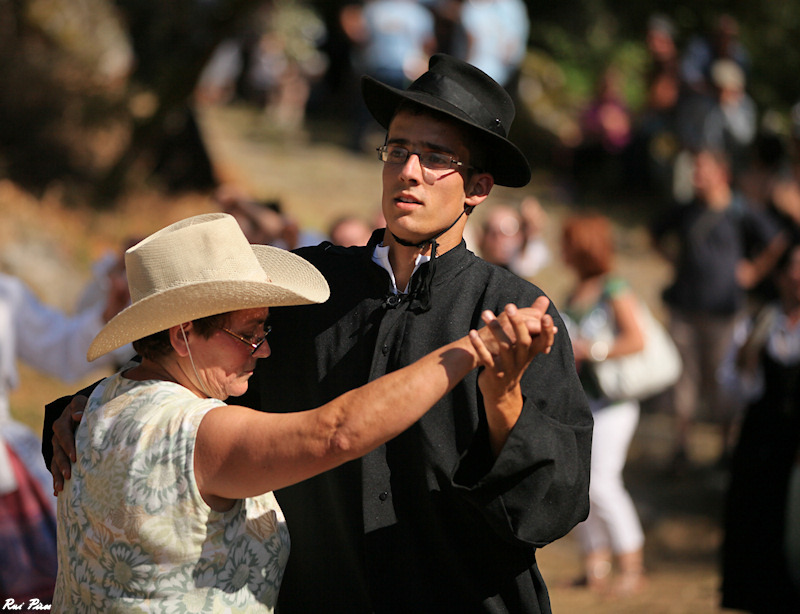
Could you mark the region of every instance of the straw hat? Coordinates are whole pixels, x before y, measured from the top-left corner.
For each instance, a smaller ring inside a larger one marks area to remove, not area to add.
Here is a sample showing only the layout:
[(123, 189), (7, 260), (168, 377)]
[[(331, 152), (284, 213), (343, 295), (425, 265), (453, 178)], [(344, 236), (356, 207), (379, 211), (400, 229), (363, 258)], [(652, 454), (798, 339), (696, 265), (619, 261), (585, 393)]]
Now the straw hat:
[(188, 321), (227, 312), (251, 308), (321, 303), (329, 298), (329, 287), (321, 273), (306, 260), (288, 251), (273, 247), (249, 244), (234, 217), (223, 213), (213, 213), (191, 217), (163, 228), (127, 250), (125, 260), (132, 304), (111, 319), (94, 339), (87, 353), (89, 362), (128, 343)]

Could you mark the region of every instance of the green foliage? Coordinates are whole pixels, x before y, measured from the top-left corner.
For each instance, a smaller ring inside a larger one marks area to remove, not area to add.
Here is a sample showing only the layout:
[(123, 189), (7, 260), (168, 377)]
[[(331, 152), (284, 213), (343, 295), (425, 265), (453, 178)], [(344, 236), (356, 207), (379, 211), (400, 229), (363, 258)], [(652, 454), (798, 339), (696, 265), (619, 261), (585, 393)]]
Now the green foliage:
[[(532, 22), (530, 46), (548, 54), (565, 69), (570, 98), (583, 98), (592, 91), (587, 86), (605, 65), (616, 62), (633, 78), (642, 71), (646, 59), (644, 42), (647, 20), (652, 14), (661, 13), (671, 18), (676, 23), (678, 47), (683, 48), (692, 36), (708, 34), (719, 14), (726, 13), (736, 18), (740, 27), (740, 38), (751, 57), (752, 66), (748, 86), (749, 92), (761, 109), (774, 109), (785, 113), (789, 106), (800, 99), (800, 82), (797, 78), (800, 60), (800, 2), (753, 2), (749, 0), (705, 0), (683, 1), (641, 0), (565, 0), (553, 6), (527, 0)], [(630, 105), (635, 109), (640, 102), (641, 90), (639, 84), (630, 82), (628, 92)]]

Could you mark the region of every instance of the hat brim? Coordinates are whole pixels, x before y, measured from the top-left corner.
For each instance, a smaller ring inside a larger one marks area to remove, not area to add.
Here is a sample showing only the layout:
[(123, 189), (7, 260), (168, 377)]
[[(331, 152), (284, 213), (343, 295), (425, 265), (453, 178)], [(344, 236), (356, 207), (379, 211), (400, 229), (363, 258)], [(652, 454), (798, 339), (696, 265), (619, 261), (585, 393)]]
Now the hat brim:
[(86, 358), (90, 361), (129, 343), (185, 322), (218, 314), (252, 308), (299, 305), (326, 302), (330, 293), (328, 284), (320, 272), (306, 260), (288, 251), (270, 246), (252, 245), (254, 253), (268, 277), (268, 281), (208, 281), (184, 285), (143, 298), (120, 312), (108, 322), (91, 343)]
[(461, 110), (441, 99), (423, 91), (406, 90), (392, 87), (369, 76), (363, 76), (361, 80), (362, 97), (367, 108), (379, 125), (388, 130), (391, 121), (399, 105), (405, 101), (410, 101), (449, 116), (473, 129), (481, 138), (486, 148), (487, 166), (486, 171), (491, 173), (496, 184), (511, 187), (523, 187), (531, 181), (531, 171), (527, 158), (517, 146), (509, 140), (477, 124)]

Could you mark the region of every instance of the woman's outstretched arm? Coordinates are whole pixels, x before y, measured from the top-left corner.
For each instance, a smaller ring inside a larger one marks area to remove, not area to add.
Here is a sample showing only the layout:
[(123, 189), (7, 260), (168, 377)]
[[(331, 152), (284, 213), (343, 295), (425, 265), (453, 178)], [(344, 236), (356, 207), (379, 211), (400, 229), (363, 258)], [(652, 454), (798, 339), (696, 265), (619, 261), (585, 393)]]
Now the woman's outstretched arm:
[(541, 296), (531, 307), (523, 309), (509, 308), (498, 318), (485, 316), (486, 326), (425, 356), (413, 364), (346, 393), (317, 409), (287, 414), (264, 413), (238, 406), (225, 406), (210, 411), (203, 419), (198, 430), (195, 452), (195, 474), (200, 491), (212, 507), (226, 509), (232, 500), (260, 494), (296, 483), (363, 455), (407, 429), (474, 368), (482, 364), (488, 372), (501, 372), (500, 378), (517, 378), (536, 355), (549, 351), (556, 331), (552, 319), (546, 312), (549, 300)]

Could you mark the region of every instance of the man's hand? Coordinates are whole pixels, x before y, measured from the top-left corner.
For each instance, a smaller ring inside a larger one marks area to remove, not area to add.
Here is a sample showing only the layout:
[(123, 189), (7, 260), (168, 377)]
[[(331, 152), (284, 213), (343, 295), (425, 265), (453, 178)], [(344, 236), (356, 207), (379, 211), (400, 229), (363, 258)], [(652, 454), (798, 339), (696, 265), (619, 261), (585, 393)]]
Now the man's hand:
[[(545, 313), (550, 301), (541, 296), (530, 308), (518, 309), (513, 305), (508, 305), (498, 319), (490, 312), (485, 312), (482, 316), (487, 325), (481, 332), (471, 331), (470, 338), (483, 370), (477, 380), (483, 397), (489, 429), (490, 444), (495, 457), (499, 454), (522, 411), (523, 397), (520, 384), (522, 376), (534, 357), (541, 353), (550, 353), (557, 330), (551, 316)], [(492, 333), (492, 340), (487, 344), (486, 328)]]
[[(537, 339), (543, 329), (543, 320), (550, 303), (547, 297), (541, 296), (529, 307), (521, 309), (512, 304), (507, 305), (503, 312), (497, 317), (490, 311), (482, 312), (482, 319), (486, 326), (477, 331), (471, 331), (470, 336), (473, 340), (473, 347), (478, 339), (490, 354), (498, 354), (502, 343), (506, 348), (512, 346), (522, 332), (526, 331), (524, 341), (526, 345), (533, 342), (533, 338), (537, 338), (535, 347), (537, 354), (543, 352), (547, 353), (553, 342), (553, 338), (549, 338), (549, 346), (540, 345), (548, 342), (547, 335), (542, 339)], [(553, 318), (549, 318), (550, 326)]]
[(77, 461), (75, 443), (75, 430), (82, 417), (88, 398), (77, 394), (65, 408), (61, 415), (53, 424), (53, 434), (52, 438), (53, 450), (53, 457), (50, 469), (53, 476), (54, 492), (55, 497), (63, 490), (65, 480), (71, 479), (71, 464)]
[(485, 368), (480, 377), (482, 391), (503, 394), (518, 386), (523, 373), (536, 355), (550, 352), (557, 330), (551, 317), (543, 311), (549, 303), (543, 296), (531, 308), (519, 310), (513, 305), (507, 305), (501, 318), (497, 318), (490, 312), (484, 312), (483, 318), (494, 337), (494, 343), (487, 345), (481, 335), (474, 330), (470, 335), (481, 365)]

